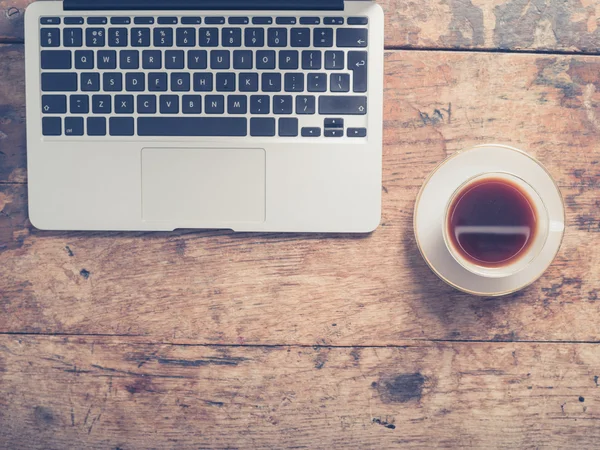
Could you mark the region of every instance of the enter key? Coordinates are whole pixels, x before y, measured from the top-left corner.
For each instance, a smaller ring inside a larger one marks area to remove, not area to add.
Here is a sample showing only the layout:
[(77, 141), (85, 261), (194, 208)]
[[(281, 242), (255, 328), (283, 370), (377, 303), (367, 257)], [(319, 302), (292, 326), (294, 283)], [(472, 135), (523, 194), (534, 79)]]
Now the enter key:
[(353, 71), (353, 91), (361, 93), (367, 92), (367, 74), (368, 70), (367, 63), (368, 60), (366, 51), (348, 51), (348, 68)]

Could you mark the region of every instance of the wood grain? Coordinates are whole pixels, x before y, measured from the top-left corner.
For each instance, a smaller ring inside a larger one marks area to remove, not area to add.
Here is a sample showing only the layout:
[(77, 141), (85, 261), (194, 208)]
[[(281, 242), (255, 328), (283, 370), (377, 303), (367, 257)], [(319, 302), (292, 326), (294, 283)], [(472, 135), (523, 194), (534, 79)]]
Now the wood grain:
[(321, 348), (277, 347), (231, 348), (161, 345), (105, 338), (48, 338), (21, 336), (0, 337), (0, 424), (0, 441), (5, 448), (57, 449), (62, 448), (309, 448), (313, 449), (354, 448), (377, 449), (402, 446), (413, 448), (595, 448), (600, 437), (598, 376), (600, 369), (597, 346), (580, 344), (406, 343), (400, 348)]
[[(600, 18), (600, 5), (597, 1), (583, 0), (551, 1), (547, 0), (439, 0), (417, 1), (378, 0), (384, 10), (386, 17), (386, 44), (387, 48), (438, 49), (489, 49), (533, 51), (544, 50), (570, 52), (597, 53), (600, 47), (600, 32), (598, 25)], [(23, 20), (25, 8), (34, 0), (0, 0), (0, 42), (22, 42), (24, 38)]]

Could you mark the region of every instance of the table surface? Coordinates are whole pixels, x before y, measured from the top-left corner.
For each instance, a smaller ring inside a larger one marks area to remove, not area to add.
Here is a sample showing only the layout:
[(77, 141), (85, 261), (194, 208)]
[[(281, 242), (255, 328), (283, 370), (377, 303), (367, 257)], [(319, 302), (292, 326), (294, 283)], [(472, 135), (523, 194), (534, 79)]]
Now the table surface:
[[(27, 220), (23, 21), (27, 0), (0, 0), (0, 448), (373, 448), (406, 447), (593, 448), (600, 442), (600, 77), (600, 1), (590, 0), (380, 0), (386, 14), (383, 216), (380, 228), (370, 235), (235, 234), (225, 231), (184, 231), (173, 233), (98, 233), (37, 231)], [(568, 224), (562, 251), (544, 277), (524, 291), (502, 299), (480, 299), (456, 292), (435, 277), (420, 258), (411, 229), (414, 200), (426, 175), (444, 158), (462, 148), (493, 141), (523, 148), (542, 161), (559, 183), (566, 203)]]

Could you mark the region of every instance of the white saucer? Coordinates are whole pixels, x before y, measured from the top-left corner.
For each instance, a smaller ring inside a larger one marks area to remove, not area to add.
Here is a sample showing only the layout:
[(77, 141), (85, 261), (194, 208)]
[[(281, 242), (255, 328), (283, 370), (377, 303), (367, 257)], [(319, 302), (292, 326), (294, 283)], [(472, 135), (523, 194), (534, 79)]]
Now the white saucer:
[[(500, 296), (509, 294), (524, 288), (534, 282), (543, 274), (553, 261), (561, 245), (565, 228), (565, 209), (561, 194), (554, 180), (544, 167), (534, 158), (515, 148), (498, 145), (482, 145), (453, 154), (438, 166), (425, 182), (417, 198), (414, 215), (414, 228), (417, 244), (422, 255), (434, 273), (447, 283), (460, 290), (471, 294), (483, 296)], [(468, 179), (488, 172), (507, 172), (526, 180), (538, 193), (544, 201), (549, 217), (549, 233), (545, 244), (538, 257), (521, 272), (502, 278), (486, 278), (469, 272), (452, 257), (444, 242), (443, 233), (445, 209), (453, 193)]]

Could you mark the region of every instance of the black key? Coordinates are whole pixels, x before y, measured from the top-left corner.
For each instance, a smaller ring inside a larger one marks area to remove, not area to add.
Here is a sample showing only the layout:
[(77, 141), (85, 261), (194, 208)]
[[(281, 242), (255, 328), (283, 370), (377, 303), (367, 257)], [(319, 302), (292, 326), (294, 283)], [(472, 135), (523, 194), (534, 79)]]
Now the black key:
[(280, 118), (278, 121), (278, 125), (279, 136), (284, 137), (294, 137), (298, 136), (298, 118)]
[(368, 23), (368, 17), (349, 17), (347, 20), (347, 24), (350, 25), (367, 25)]
[(285, 51), (283, 50), (279, 52), (279, 69), (288, 70), (297, 70), (299, 66), (299, 61), (298, 63), (299, 56), (297, 50), (287, 50)]
[(303, 115), (315, 114), (316, 110), (316, 101), (315, 96), (296, 96), (296, 114)]
[(245, 47), (264, 47), (264, 28), (245, 28)]
[(177, 17), (159, 17), (157, 21), (158, 24), (171, 25), (178, 24), (178, 20)]
[(67, 100), (65, 95), (42, 95), (42, 112), (45, 114), (63, 114), (67, 112)]
[(228, 114), (247, 114), (247, 97), (243, 95), (229, 95), (227, 101), (228, 99), (228, 105), (227, 110)]
[(347, 136), (350, 137), (366, 137), (367, 133), (367, 132), (366, 128), (348, 128), (347, 132)]
[(154, 18), (152, 17), (135, 17), (134, 20), (134, 24), (140, 24), (138, 25), (147, 24), (154, 24)]
[(367, 112), (367, 96), (319, 96), (319, 114), (326, 115), (336, 114), (345, 115), (365, 115)]
[(70, 92), (77, 91), (77, 73), (41, 73), (41, 81), (42, 91), (49, 92)]
[(337, 47), (367, 47), (368, 43), (368, 29), (364, 28), (338, 28), (336, 34), (336, 41)]
[(82, 117), (66, 117), (65, 120), (65, 136), (83, 136), (84, 132), (84, 121)]
[(268, 37), (268, 47), (287, 47), (287, 28), (269, 28), (267, 33)]
[(193, 73), (193, 87), (194, 91), (199, 92), (204, 91), (209, 92), (213, 90), (213, 73)]
[(344, 23), (344, 18), (342, 17), (325, 17), (323, 21), (323, 24), (328, 25), (343, 25)]
[(184, 95), (182, 98), (182, 112), (185, 114), (201, 114), (202, 110), (201, 95)]
[(95, 114), (109, 114), (112, 112), (111, 97), (110, 95), (92, 95), (92, 112)]
[(131, 95), (116, 95), (114, 99), (115, 103), (115, 114), (134, 114), (134, 97)]
[(260, 50), (256, 52), (256, 68), (264, 70), (265, 69), (275, 69), (276, 66), (275, 63), (276, 56), (275, 51), (269, 50)]
[(253, 17), (252, 19), (252, 23), (257, 25), (260, 24), (262, 25), (267, 24), (271, 24), (273, 23), (273, 19), (270, 17)]
[(65, 17), (64, 22), (67, 25), (83, 25), (85, 22), (83, 17)]
[(303, 127), (301, 131), (301, 136), (306, 137), (320, 137), (321, 135), (321, 129), (317, 127)]
[(71, 51), (67, 50), (57, 50), (55, 51), (48, 50), (44, 51), (41, 51), (41, 68), (53, 70), (54, 69), (72, 69), (72, 58)]
[(144, 50), (142, 53), (142, 65), (143, 69), (162, 69), (162, 52), (159, 50)]
[(42, 28), (40, 31), (40, 41), (42, 47), (60, 47), (60, 28)]
[(87, 136), (106, 136), (106, 119), (103, 117), (87, 117)]
[(154, 39), (154, 46), (159, 47), (173, 47), (173, 28), (155, 28), (153, 33)]
[(227, 50), (212, 50), (210, 53), (210, 61), (211, 69), (230, 69), (230, 52)]
[(118, 92), (123, 90), (123, 84), (122, 79), (123, 77), (121, 73), (103, 73), (103, 90), (110, 92)]
[(250, 22), (249, 21), (248, 17), (229, 17), (228, 22), (230, 24), (240, 25), (243, 24), (247, 24)]
[(247, 136), (247, 119), (241, 117), (237, 118), (221, 117), (141, 117), (137, 119), (138, 131), (138, 136)]
[(86, 31), (86, 47), (105, 47), (105, 29), (101, 28), (87, 28)]
[(179, 113), (179, 96), (175, 95), (160, 95), (160, 114), (175, 114)]
[(224, 114), (224, 95), (206, 95), (205, 98), (205, 114)]
[(333, 28), (314, 28), (314, 34), (313, 45), (316, 47), (333, 47)]
[(77, 50), (74, 55), (75, 63), (75, 68), (80, 69), (94, 69), (94, 52), (90, 50)]
[(368, 65), (367, 52), (363, 51), (348, 51), (348, 68), (353, 71), (353, 91), (361, 93), (367, 92), (368, 78)]
[(276, 23), (280, 25), (292, 25), (296, 24), (296, 18), (294, 17), (277, 17), (276, 19)]
[(325, 92), (327, 89), (327, 74), (323, 73), (308, 73), (307, 78), (308, 92)]
[(179, 47), (194, 47), (196, 44), (196, 30), (193, 28), (180, 28), (176, 30), (176, 45)]
[(292, 47), (310, 47), (310, 28), (292, 28), (291, 30), (290, 43)]
[(137, 98), (137, 110), (138, 114), (156, 114), (156, 95), (139, 95)]
[(304, 73), (286, 73), (284, 80), (284, 88), (286, 92), (304, 92)]
[(128, 32), (127, 28), (109, 28), (108, 33), (108, 45), (111, 47), (127, 47), (128, 43)]
[(343, 137), (343, 129), (325, 129), (324, 134), (325, 137)]
[(139, 92), (145, 90), (145, 73), (126, 73), (126, 91), (131, 92)]
[(222, 28), (222, 45), (225, 47), (241, 47), (242, 41), (241, 28)]
[(178, 50), (174, 51), (165, 51), (165, 67), (168, 69), (183, 69), (185, 64), (185, 54), (183, 50)]
[(150, 28), (132, 28), (131, 33), (131, 45), (134, 47), (149, 47), (151, 42), (150, 35)]
[(273, 114), (292, 114), (293, 110), (293, 97), (288, 95), (283, 96), (279, 95), (275, 95), (277, 96), (273, 96)]
[(305, 25), (315, 25), (320, 24), (320, 18), (318, 17), (301, 17), (300, 20), (300, 24)]
[(310, 51), (306, 50), (302, 52), (302, 69), (307, 70), (320, 70), (322, 66), (322, 56), (321, 51)]
[(139, 51), (135, 50), (121, 50), (120, 53), (120, 68), (128, 70), (135, 69), (139, 69)]
[(250, 135), (258, 137), (268, 137), (275, 136), (275, 118), (250, 118)]
[(82, 47), (83, 43), (83, 34), (82, 29), (78, 28), (64, 28), (63, 31), (63, 43), (65, 47)]
[(236, 78), (235, 73), (216, 73), (216, 90), (220, 92), (230, 92), (235, 91), (236, 82)]
[(131, 24), (131, 18), (129, 17), (113, 17), (110, 19), (110, 23), (114, 25), (124, 25)]
[(225, 24), (225, 18), (223, 17), (208, 17), (206, 18), (205, 19), (205, 23), (208, 24)]
[(188, 53), (188, 69), (207, 69), (207, 52), (204, 50), (189, 50)]
[(219, 40), (219, 33), (217, 28), (199, 28), (199, 46), (204, 47), (214, 47), (218, 46)]
[(85, 92), (96, 92), (100, 90), (100, 73), (81, 73), (81, 90)]
[(324, 127), (329, 129), (330, 128), (344, 128), (344, 119), (340, 118), (326, 118), (324, 121)]
[(332, 72), (330, 79), (330, 92), (350, 92), (350, 75), (346, 73), (341, 73), (333, 74)]
[(258, 92), (258, 73), (240, 73), (239, 78), (239, 90), (243, 92)]
[(262, 73), (262, 85), (261, 87), (263, 92), (281, 92), (281, 73)]
[(345, 59), (343, 51), (325, 51), (325, 70), (340, 70), (344, 69), (344, 65)]
[(112, 117), (109, 119), (110, 133), (111, 136), (134, 136), (134, 118), (130, 117), (124, 117), (126, 118), (118, 117)]
[(40, 18), (40, 24), (45, 25), (57, 25), (61, 23), (61, 19), (58, 17), (44, 17)]
[(202, 21), (201, 17), (184, 17), (181, 19), (181, 23), (185, 25), (186, 24), (193, 25), (200, 24), (203, 22)]
[(97, 51), (97, 68), (107, 70), (113, 70), (117, 68), (117, 58), (116, 51), (112, 50), (106, 51)]
[(108, 21), (106, 17), (88, 17), (87, 19), (87, 23), (91, 25), (104, 25), (108, 23)]
[(252, 69), (253, 65), (253, 55), (252, 51), (248, 50), (235, 50), (233, 53), (233, 69)]
[(60, 117), (43, 117), (42, 120), (42, 134), (45, 136), (60, 136), (62, 133), (62, 122)]
[(89, 95), (70, 95), (70, 113), (75, 114), (89, 114)]
[(267, 95), (253, 95), (250, 99), (250, 114), (270, 114), (270, 97)]
[(190, 73), (171, 73), (171, 91), (176, 92), (186, 92), (190, 91)]

